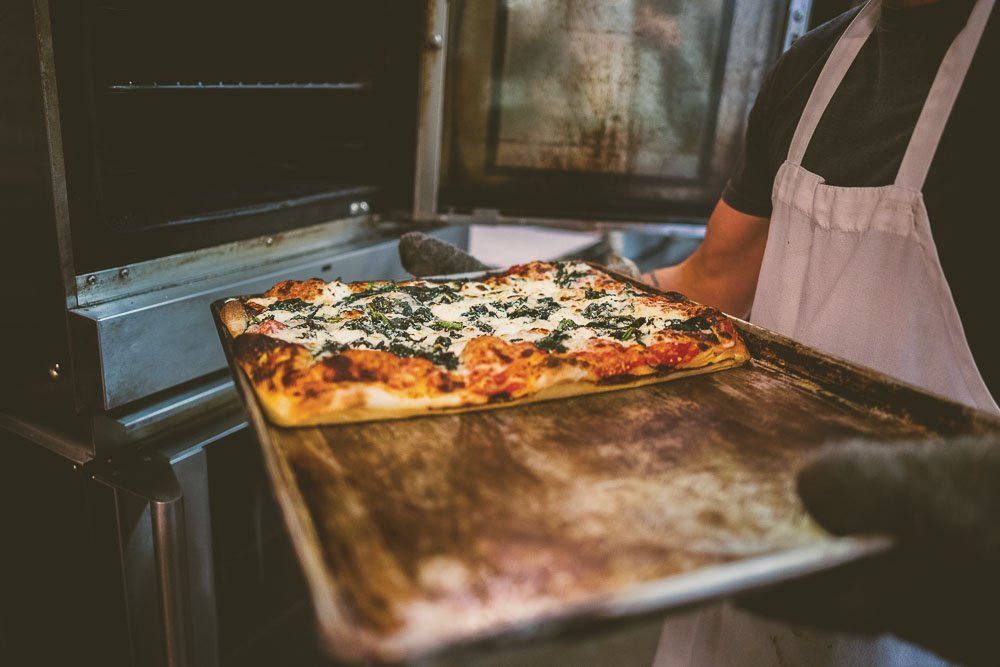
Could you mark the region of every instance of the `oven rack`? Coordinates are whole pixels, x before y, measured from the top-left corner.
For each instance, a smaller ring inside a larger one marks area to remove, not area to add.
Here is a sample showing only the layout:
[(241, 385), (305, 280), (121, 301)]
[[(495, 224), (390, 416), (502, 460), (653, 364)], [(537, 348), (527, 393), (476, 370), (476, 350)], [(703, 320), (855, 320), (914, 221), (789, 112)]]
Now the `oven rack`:
[(113, 83), (107, 87), (107, 91), (113, 93), (160, 91), (164, 92), (179, 91), (364, 91), (372, 86), (367, 82), (251, 82), (227, 82), (223, 81), (213, 82), (178, 82), (137, 82), (129, 81), (124, 83)]

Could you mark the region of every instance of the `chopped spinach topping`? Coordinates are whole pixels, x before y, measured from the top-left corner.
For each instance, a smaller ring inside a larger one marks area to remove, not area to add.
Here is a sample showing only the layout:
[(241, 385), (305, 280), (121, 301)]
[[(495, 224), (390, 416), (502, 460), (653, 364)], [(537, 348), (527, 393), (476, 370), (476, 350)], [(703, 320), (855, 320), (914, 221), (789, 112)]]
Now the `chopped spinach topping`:
[(678, 331), (695, 332), (706, 330), (711, 330), (712, 325), (708, 318), (705, 314), (702, 314), (686, 320), (678, 319), (674, 319), (666, 320), (665, 324), (667, 328)]
[(537, 347), (544, 350), (560, 352), (566, 352), (568, 348), (562, 343), (571, 335), (565, 331), (557, 329), (534, 343)]
[(423, 285), (401, 285), (397, 287), (398, 291), (408, 294), (422, 304), (447, 303), (454, 303), (459, 297), (459, 295), (453, 286), (445, 284), (431, 286)]
[(574, 321), (570, 319), (562, 319), (557, 328), (558, 331), (565, 331), (575, 329), (580, 326)]
[(537, 299), (537, 304), (533, 306), (529, 305), (527, 297), (519, 297), (504, 305), (507, 317), (511, 319), (524, 317), (542, 320), (547, 320), (552, 313), (560, 308), (560, 304), (551, 297), (541, 297)]
[(556, 264), (557, 270), (554, 279), (554, 283), (558, 286), (564, 288), (570, 287), (574, 281), (587, 275), (586, 270), (569, 270), (569, 263), (561, 262)]
[(614, 309), (613, 303), (591, 303), (582, 312), (583, 316), (589, 319), (601, 319), (611, 316)]
[(436, 343), (431, 349), (410, 345), (400, 341), (392, 341), (387, 344), (384, 340), (370, 347), (374, 349), (389, 352), (399, 357), (410, 358), (416, 357), (426, 359), (436, 364), (441, 365), (450, 370), (455, 370), (458, 366), (458, 357), (453, 353), (448, 351), (443, 346)]
[(248, 322), (248, 326), (252, 326), (261, 324), (267, 321), (275, 319), (273, 314), (260, 314), (250, 318)]
[(311, 306), (310, 304), (300, 298), (293, 298), (290, 299), (278, 301), (267, 307), (267, 311), (277, 310), (293, 312), (299, 312)]
[(634, 340), (641, 343), (641, 327), (647, 323), (647, 319), (643, 317), (636, 318), (629, 315), (618, 315), (590, 321), (587, 326), (603, 334), (620, 341)]
[(413, 309), (409, 302), (403, 299), (392, 299), (386, 296), (377, 296), (368, 303), (368, 309), (374, 309), (382, 313), (403, 315), (409, 317), (413, 316)]
[(344, 298), (339, 305), (344, 305), (352, 303), (359, 300), (393, 291), (395, 285), (392, 283), (378, 284), (380, 283), (368, 283), (366, 289), (352, 294)]
[(349, 348), (349, 345), (335, 341), (329, 341), (325, 343), (317, 350), (313, 354), (317, 357), (326, 354), (337, 354)]
[(590, 300), (599, 299), (603, 297), (608, 295), (608, 292), (594, 289), (588, 286), (585, 291), (585, 299)]
[(413, 318), (418, 322), (425, 323), (435, 319), (431, 310), (425, 306), (421, 306), (413, 311)]
[(484, 316), (488, 316), (492, 314), (490, 307), (485, 304), (476, 304), (462, 315), (473, 320), (477, 320)]
[(445, 330), (452, 331), (462, 330), (463, 326), (461, 323), (437, 319), (431, 326), (431, 328), (437, 331), (441, 331)]

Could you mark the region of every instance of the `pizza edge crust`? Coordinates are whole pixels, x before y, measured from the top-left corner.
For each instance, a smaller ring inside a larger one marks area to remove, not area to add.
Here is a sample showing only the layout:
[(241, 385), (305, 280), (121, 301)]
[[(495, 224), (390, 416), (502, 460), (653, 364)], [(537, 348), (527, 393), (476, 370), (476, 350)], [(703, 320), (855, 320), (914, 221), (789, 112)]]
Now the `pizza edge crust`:
[(225, 302), (220, 309), (220, 318), (229, 333), (234, 339), (245, 332), (249, 324), (250, 318), (242, 299), (232, 299)]
[[(333, 389), (323, 405), (309, 406), (262, 383), (254, 383), (258, 399), (267, 416), (274, 424), (284, 427), (303, 427), (399, 419), (417, 416), (456, 414), (470, 411), (512, 407), (562, 398), (629, 389), (718, 371), (743, 365), (749, 358), (744, 349), (731, 348), (720, 354), (716, 352), (699, 356), (710, 361), (696, 367), (685, 367), (633, 377), (626, 381), (602, 383), (589, 380), (564, 381), (551, 385), (531, 394), (507, 400), (482, 402), (480, 394), (472, 397), (460, 392), (445, 395), (414, 399), (404, 396), (398, 396), (400, 405), (396, 407), (381, 406), (370, 407), (364, 399), (359, 406), (345, 407), (342, 399), (346, 394), (354, 397), (353, 402), (370, 390), (382, 392), (377, 383), (360, 383)], [(461, 404), (451, 406), (457, 399)]]

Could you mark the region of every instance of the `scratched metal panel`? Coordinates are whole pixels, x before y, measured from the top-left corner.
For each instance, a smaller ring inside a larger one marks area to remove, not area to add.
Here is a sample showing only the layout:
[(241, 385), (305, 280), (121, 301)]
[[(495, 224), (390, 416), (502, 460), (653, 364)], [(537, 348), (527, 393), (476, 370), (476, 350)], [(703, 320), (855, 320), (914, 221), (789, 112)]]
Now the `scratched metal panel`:
[(585, 624), (665, 612), (824, 568), (888, 547), (886, 540), (832, 539), (809, 522), (793, 491), (794, 472), (805, 456), (825, 443), (858, 436), (883, 441), (905, 438), (935, 438), (942, 434), (1000, 432), (1000, 420), (932, 396), (803, 347), (748, 324), (739, 323), (755, 360), (744, 367), (635, 389), (488, 411), (332, 427), (281, 429), (267, 424), (241, 371), (236, 374), (313, 597), (321, 637), (327, 649), (342, 659), (400, 660), (430, 654), (447, 661), (460, 651), (506, 638), (546, 635)]

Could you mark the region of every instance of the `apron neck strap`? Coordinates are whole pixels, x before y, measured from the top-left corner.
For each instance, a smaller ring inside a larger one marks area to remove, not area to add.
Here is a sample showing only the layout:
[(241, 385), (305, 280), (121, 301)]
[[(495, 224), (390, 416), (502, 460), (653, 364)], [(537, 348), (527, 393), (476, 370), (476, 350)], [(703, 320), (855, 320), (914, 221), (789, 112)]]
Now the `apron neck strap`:
[(789, 149), (787, 160), (799, 167), (817, 126), (829, 103), (857, 55), (875, 28), (879, 16), (880, 0), (870, 0), (863, 9), (859, 12), (835, 45), (811, 93), (798, 124)]
[(966, 24), (953, 41), (942, 62), (915, 127), (895, 180), (895, 185), (914, 191), (921, 191), (933, 160), (934, 155), (981, 38), (995, 0), (978, 0), (971, 12)]

